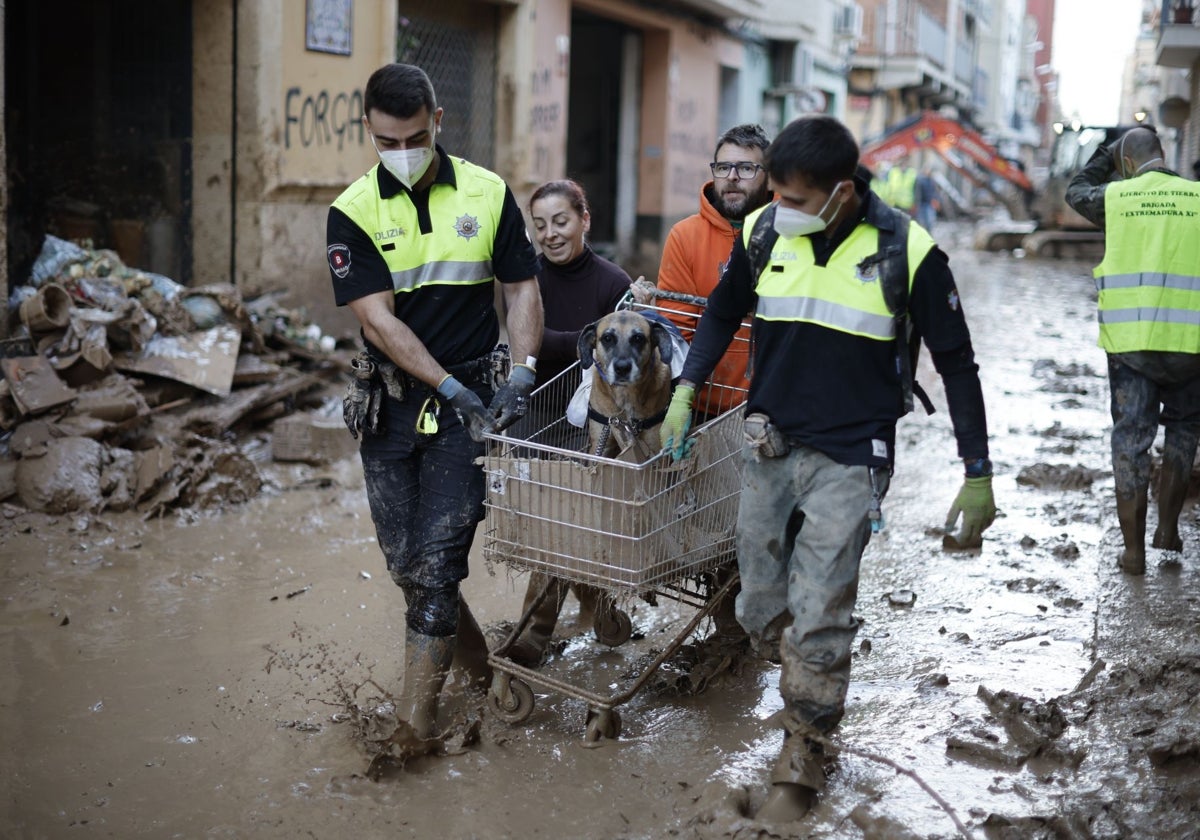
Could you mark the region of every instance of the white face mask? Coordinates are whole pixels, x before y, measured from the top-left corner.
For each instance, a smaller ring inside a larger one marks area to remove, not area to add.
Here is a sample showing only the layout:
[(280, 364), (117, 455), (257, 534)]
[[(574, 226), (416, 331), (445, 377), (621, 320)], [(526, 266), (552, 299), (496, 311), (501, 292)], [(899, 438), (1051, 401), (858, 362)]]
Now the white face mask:
[(383, 166), (407, 188), (412, 189), (413, 185), (420, 180), (429, 168), (433, 155), (433, 146), (394, 150), (380, 151), (372, 135), (372, 141), (381, 160)]
[[(843, 182), (836, 184), (828, 199), (816, 216), (795, 209), (782, 206), (777, 206), (775, 211), (774, 228), (782, 237), (796, 237), (820, 232), (826, 229), (828, 222), (824, 217), (825, 213)], [(844, 203), (843, 199), (831, 215), (835, 216)]]

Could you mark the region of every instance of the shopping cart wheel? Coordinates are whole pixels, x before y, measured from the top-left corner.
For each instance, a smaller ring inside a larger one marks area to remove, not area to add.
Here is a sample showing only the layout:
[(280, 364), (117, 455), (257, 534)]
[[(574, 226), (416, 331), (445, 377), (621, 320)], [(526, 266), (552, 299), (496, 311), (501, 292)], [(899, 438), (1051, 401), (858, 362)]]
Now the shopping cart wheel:
[(632, 634), (632, 623), (628, 613), (614, 606), (609, 609), (600, 611), (595, 618), (593, 625), (595, 637), (600, 643), (610, 647), (617, 647), (629, 640)]
[(604, 739), (615, 740), (620, 736), (622, 726), (620, 714), (616, 709), (589, 709), (587, 717), (585, 736), (585, 743), (594, 744)]
[(530, 717), (534, 708), (534, 695), (529, 685), (522, 680), (515, 678), (508, 681), (506, 696), (502, 696), (494, 685), (488, 694), (488, 704), (492, 712), (509, 724), (520, 724)]

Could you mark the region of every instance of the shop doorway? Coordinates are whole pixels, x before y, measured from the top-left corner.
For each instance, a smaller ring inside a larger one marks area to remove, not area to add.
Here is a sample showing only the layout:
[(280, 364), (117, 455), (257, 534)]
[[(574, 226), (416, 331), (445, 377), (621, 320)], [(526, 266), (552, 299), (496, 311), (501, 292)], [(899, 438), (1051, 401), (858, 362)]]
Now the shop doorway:
[(52, 3), (9, 3), (5, 15), (5, 129), (7, 146), (9, 273), (11, 286), (25, 283), (46, 233), (116, 250), (127, 265), (160, 273), (186, 285), (191, 273), (192, 151), (192, 0), (58, 0)]

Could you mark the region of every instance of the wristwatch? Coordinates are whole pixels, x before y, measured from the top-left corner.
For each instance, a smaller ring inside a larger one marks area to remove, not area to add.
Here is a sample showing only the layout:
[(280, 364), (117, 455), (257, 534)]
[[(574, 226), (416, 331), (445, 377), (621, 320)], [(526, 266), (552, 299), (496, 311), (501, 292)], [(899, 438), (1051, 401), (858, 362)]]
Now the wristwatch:
[(991, 476), (993, 471), (992, 464), (988, 457), (973, 459), (964, 459), (965, 471), (966, 478), (974, 478)]

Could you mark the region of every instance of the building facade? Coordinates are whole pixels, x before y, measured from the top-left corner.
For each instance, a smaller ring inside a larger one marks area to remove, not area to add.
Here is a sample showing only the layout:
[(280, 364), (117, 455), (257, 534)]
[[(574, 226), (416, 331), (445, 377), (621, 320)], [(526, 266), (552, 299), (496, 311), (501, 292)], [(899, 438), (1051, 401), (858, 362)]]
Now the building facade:
[[(6, 288), (24, 283), (46, 232), (116, 249), (127, 262), (191, 285), (232, 282), (246, 294), (286, 290), (285, 305), (303, 309), (329, 333), (352, 334), (354, 319), (334, 306), (324, 256), (324, 226), (328, 202), (378, 160), (362, 121), (362, 92), (370, 72), (393, 59), (415, 63), (429, 71), (445, 113), (440, 141), (448, 151), (494, 169), (508, 181), (521, 203), (545, 180), (571, 176), (585, 185), (592, 207), (594, 245), (636, 275), (654, 276), (665, 233), (674, 222), (694, 212), (716, 139), (729, 125), (759, 122), (772, 134), (799, 114), (822, 112), (843, 118), (862, 140), (921, 108), (947, 108), (966, 119), (978, 117), (982, 101), (1008, 100), (1013, 61), (985, 68), (999, 7), (1017, 6), (1013, 0), (510, 0), (62, 0), (54, 4), (0, 4), (7, 78), (29, 81), (7, 90), (0, 153), (5, 159)], [(1004, 103), (990, 119), (1001, 127), (1020, 110)]]
[[(1150, 71), (1148, 50), (1138, 52), (1143, 58), (1131, 71), (1130, 92), (1131, 99), (1126, 107), (1143, 107), (1148, 105), (1158, 124), (1166, 127), (1171, 147), (1167, 149), (1171, 165), (1187, 177), (1200, 177), (1192, 168), (1200, 159), (1200, 114), (1197, 105), (1200, 100), (1200, 0), (1162, 0), (1156, 3), (1149, 3), (1143, 18), (1143, 31), (1155, 44), (1154, 57), (1160, 72), (1154, 73)], [(1147, 83), (1154, 83), (1154, 89), (1149, 91)]]

